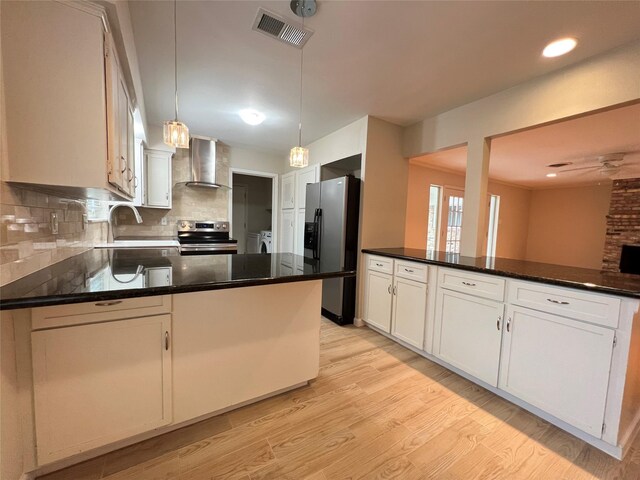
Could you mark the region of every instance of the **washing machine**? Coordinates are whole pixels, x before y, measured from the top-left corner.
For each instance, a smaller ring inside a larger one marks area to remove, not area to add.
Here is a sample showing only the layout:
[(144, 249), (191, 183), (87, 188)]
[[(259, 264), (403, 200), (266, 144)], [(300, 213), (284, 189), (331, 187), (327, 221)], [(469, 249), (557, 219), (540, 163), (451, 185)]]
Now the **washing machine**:
[(272, 231), (260, 231), (260, 253), (272, 253)]

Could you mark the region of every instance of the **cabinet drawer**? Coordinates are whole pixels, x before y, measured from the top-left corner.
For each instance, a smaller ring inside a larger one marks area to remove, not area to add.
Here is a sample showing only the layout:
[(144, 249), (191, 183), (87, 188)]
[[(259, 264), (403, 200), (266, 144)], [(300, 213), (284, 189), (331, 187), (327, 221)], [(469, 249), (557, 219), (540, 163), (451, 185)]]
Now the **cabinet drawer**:
[(572, 289), (548, 286), (535, 283), (516, 281), (509, 281), (509, 303), (526, 307), (545, 312), (551, 313), (608, 327), (617, 328), (620, 306), (620, 299), (604, 295), (592, 293), (585, 293)]
[(393, 274), (393, 260), (389, 258), (376, 256), (369, 256), (367, 264), (369, 270), (377, 271), (383, 273)]
[(428, 269), (427, 265), (414, 262), (402, 261), (395, 260), (395, 276), (404, 278), (412, 280), (423, 283), (427, 283), (428, 274), (427, 276)]
[(153, 296), (110, 300), (36, 308), (32, 309), (32, 330), (47, 328), (75, 325), (134, 317), (171, 313), (171, 296), (167, 295)]
[(438, 276), (438, 284), (440, 287), (502, 302), (504, 300), (505, 280), (499, 277), (488, 275), (475, 274), (460, 270), (440, 268)]

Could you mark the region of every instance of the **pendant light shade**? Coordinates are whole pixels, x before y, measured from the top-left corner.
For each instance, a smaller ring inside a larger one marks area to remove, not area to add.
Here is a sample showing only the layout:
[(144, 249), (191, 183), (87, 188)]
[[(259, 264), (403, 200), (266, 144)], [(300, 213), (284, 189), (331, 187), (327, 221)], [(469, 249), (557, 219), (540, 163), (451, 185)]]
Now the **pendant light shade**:
[(299, 146), (297, 147), (293, 147), (290, 152), (290, 166), (293, 167), (302, 168), (308, 166), (309, 150), (306, 148)]
[(189, 148), (189, 128), (183, 123), (176, 120), (174, 121), (165, 121), (163, 125), (163, 138), (165, 144), (178, 148)]
[(189, 148), (189, 130), (185, 123), (178, 121), (178, 87), (177, 64), (177, 0), (174, 0), (174, 76), (175, 98), (175, 119), (165, 121), (163, 125), (163, 142), (169, 146), (177, 148)]

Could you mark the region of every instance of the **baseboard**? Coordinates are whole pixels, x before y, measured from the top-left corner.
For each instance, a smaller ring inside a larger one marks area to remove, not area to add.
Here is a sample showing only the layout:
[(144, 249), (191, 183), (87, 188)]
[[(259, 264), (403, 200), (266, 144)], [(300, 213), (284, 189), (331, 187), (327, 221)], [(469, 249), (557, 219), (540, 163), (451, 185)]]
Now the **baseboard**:
[(634, 418), (630, 428), (628, 428), (624, 435), (621, 438), (619, 443), (622, 447), (622, 457), (623, 459), (630, 447), (633, 443), (635, 439), (640, 433), (640, 410), (638, 410)]
[(20, 476), (19, 480), (35, 480), (35, 473), (33, 472), (27, 472), (29, 473), (24, 473)]

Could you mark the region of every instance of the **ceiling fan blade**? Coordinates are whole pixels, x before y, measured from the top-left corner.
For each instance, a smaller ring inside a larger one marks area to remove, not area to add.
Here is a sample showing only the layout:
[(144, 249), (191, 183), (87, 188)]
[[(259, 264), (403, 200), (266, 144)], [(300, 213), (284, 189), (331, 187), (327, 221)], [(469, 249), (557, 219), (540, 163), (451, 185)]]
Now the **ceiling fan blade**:
[(598, 164), (599, 165), (595, 165), (584, 167), (575, 168), (569, 169), (559, 170), (559, 173), (563, 173), (568, 172), (581, 170), (592, 169), (598, 169), (602, 168), (602, 165)]

